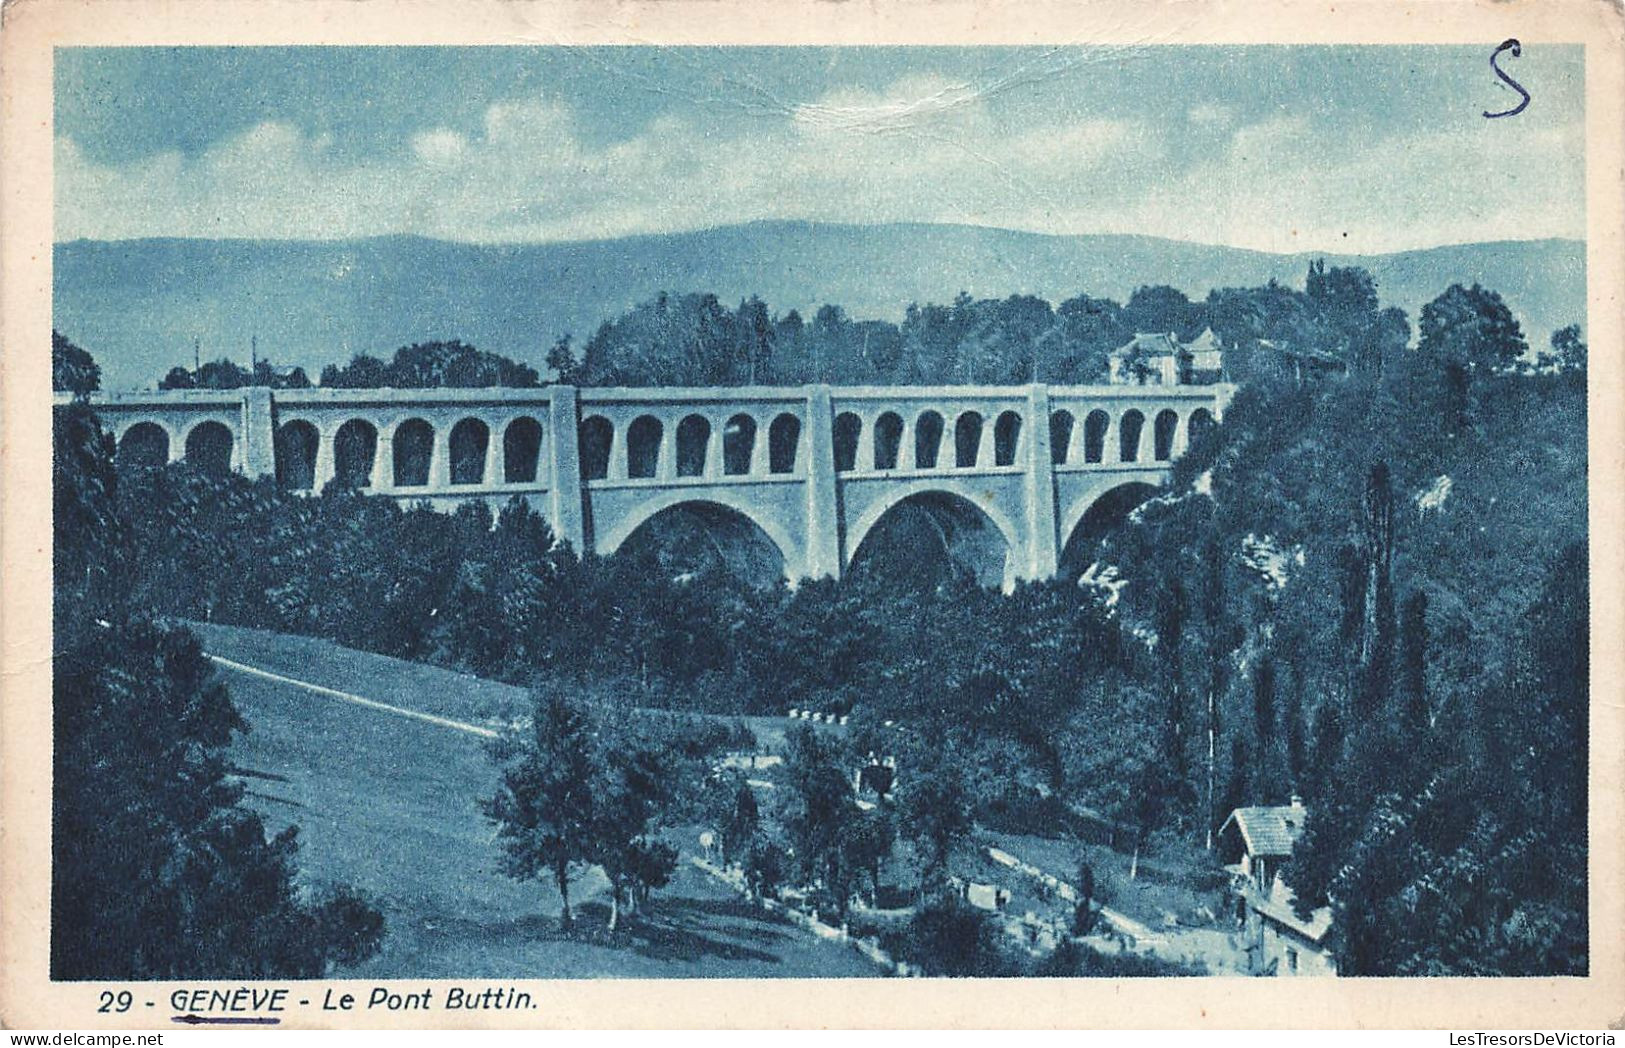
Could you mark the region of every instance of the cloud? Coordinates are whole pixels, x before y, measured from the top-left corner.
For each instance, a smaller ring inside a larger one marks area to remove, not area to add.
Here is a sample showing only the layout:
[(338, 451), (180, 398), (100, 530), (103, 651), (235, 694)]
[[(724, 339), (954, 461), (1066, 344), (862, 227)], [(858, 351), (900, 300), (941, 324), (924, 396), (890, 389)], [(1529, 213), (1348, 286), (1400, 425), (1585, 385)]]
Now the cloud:
[(1189, 124), (1205, 127), (1227, 128), (1235, 121), (1234, 112), (1228, 107), (1210, 102), (1203, 102), (1190, 107), (1186, 113), (1186, 119)]
[(454, 164), (463, 158), (468, 144), (464, 136), (454, 131), (442, 127), (412, 135), (411, 144), (413, 152), (426, 163), (440, 166)]
[(939, 128), (953, 117), (979, 116), (983, 111), (980, 91), (972, 85), (932, 75), (905, 77), (896, 82), (883, 94), (850, 88), (835, 89), (818, 100), (793, 107), (792, 118), (802, 128), (816, 132), (895, 134)]
[(1378, 251), (1452, 241), (1583, 235), (1580, 122), (1509, 129), (1492, 120), (1453, 130), (1412, 129), (1382, 134), (1330, 134), (1304, 114), (1276, 114), (1242, 123), (1220, 104), (1198, 104), (1166, 123), (1082, 109), (1011, 120), (991, 105), (988, 90), (939, 76), (910, 76), (875, 91), (843, 88), (745, 120), (707, 121), (702, 112), (667, 114), (618, 139), (593, 138), (566, 104), (540, 96), (491, 104), (473, 127), (424, 126), (405, 134), (397, 150), (359, 158), (288, 122), (268, 121), (216, 142), (200, 154), (162, 153), (123, 163), (97, 163), (68, 136), (56, 141), (57, 238), (119, 239), (143, 236), (336, 238), (400, 233), (489, 242), (596, 238), (687, 229), (766, 218), (859, 221), (965, 222), (1060, 233), (1133, 232), (1272, 250)]

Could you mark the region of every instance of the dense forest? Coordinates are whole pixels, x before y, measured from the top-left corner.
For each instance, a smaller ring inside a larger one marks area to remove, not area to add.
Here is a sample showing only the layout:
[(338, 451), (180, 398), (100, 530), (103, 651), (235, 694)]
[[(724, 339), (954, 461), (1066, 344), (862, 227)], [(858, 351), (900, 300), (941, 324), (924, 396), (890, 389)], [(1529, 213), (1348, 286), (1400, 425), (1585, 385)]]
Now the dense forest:
[[(548, 362), (561, 377), (584, 384), (1092, 380), (1106, 353), (1135, 330), (1217, 331), (1241, 367), (1267, 345), (1309, 346), (1346, 364), (1346, 375), (1301, 382), (1253, 368), (1219, 428), (1176, 465), (1173, 482), (1106, 537), (1085, 575), (988, 591), (946, 557), (924, 566), (917, 550), (870, 558), (846, 578), (766, 587), (737, 578), (680, 530), (608, 558), (578, 557), (523, 500), (442, 514), (332, 487), (316, 499), (287, 494), (269, 480), (208, 476), (186, 466), (114, 468), (91, 419), (83, 406), (58, 409), (58, 624), (113, 600), (141, 615), (219, 621), (326, 637), (347, 645), (627, 704), (722, 713), (780, 713), (789, 705), (851, 714), (854, 750), (893, 753), (912, 772), (897, 801), (907, 831), (925, 852), (972, 821), (1056, 834), (1086, 816), (1123, 826), (1125, 846), (1206, 845), (1229, 808), (1305, 795), (1313, 813), (1290, 874), (1304, 906), (1332, 904), (1339, 969), (1348, 974), (1578, 973), (1587, 970), (1585, 888), (1587, 645), (1585, 345), (1570, 327), (1536, 355), (1494, 292), (1454, 285), (1421, 311), (1415, 341), (1404, 313), (1382, 307), (1366, 274), (1313, 268), (1302, 291), (1277, 285), (1215, 292), (1199, 304), (1170, 289), (1141, 289), (1126, 306), (1080, 296), (1059, 307), (1024, 298), (911, 308), (902, 325), (852, 321), (830, 306), (807, 324), (750, 299), (732, 312), (708, 296), (660, 297), (599, 330), (579, 355), (562, 339)], [(61, 373), (83, 381), (87, 362), (61, 351)], [(62, 555), (113, 544), (116, 562)], [(835, 864), (808, 877), (855, 876), (862, 863)], [(807, 768), (840, 762), (804, 751)]]

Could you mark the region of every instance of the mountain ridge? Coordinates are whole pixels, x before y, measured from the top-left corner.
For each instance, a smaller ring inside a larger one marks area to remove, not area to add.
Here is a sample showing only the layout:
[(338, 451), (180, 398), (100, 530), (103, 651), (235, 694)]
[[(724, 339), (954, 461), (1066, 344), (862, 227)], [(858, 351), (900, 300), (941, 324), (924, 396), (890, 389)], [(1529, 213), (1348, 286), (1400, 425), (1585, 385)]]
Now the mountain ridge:
[(711, 291), (728, 304), (756, 293), (778, 313), (834, 302), (856, 318), (900, 321), (909, 302), (948, 302), (961, 290), (980, 298), (1033, 293), (1055, 304), (1081, 293), (1124, 300), (1137, 285), (1169, 284), (1200, 300), (1214, 287), (1259, 285), (1272, 280), (1300, 287), (1310, 259), (1371, 269), (1385, 304), (1400, 305), (1411, 316), (1451, 283), (1481, 283), (1500, 291), (1523, 323), (1531, 345), (1544, 346), (1551, 330), (1585, 317), (1585, 243), (1547, 239), (1448, 245), (1377, 255), (1306, 252), (1282, 254), (1132, 234), (1054, 234), (955, 224), (901, 223), (874, 225), (765, 220), (687, 232), (547, 243), (470, 243), (399, 234), (333, 241), (159, 238), (115, 241), (74, 240), (54, 245), (54, 326), (98, 357), (107, 389), (149, 386), (174, 364), (190, 364), (195, 337), (205, 358), (247, 359), (251, 337), (266, 358), (315, 370), (362, 352), (384, 356), (410, 342), (457, 338), (540, 367), (550, 344), (565, 331), (584, 341), (600, 324), (660, 292)]

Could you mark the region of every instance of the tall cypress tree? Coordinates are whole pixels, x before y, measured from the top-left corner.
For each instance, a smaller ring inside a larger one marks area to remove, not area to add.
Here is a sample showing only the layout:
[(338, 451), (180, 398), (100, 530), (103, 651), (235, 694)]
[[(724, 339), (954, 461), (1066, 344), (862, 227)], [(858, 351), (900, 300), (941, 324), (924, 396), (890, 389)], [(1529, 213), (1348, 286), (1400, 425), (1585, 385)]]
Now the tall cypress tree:
[(1399, 724), (1408, 741), (1418, 740), (1430, 730), (1432, 721), (1427, 692), (1426, 669), (1428, 638), (1426, 593), (1419, 590), (1410, 594), (1404, 604), (1402, 614), (1400, 662), (1397, 692)]
[(1357, 708), (1363, 718), (1369, 719), (1382, 705), (1389, 692), (1392, 670), (1395, 624), (1393, 585), (1393, 555), (1395, 540), (1394, 498), (1388, 465), (1380, 460), (1371, 467), (1361, 505), (1360, 522), (1365, 586), (1360, 633), (1360, 675), (1356, 695)]

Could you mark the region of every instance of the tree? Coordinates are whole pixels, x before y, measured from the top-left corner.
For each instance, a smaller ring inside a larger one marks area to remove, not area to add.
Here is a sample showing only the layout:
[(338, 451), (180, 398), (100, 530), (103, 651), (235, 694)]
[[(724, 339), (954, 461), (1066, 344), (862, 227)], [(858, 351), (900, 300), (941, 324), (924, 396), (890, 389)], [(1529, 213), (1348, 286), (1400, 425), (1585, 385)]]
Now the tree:
[(1420, 314), (1418, 351), (1437, 360), (1466, 367), (1469, 371), (1492, 372), (1507, 369), (1529, 350), (1520, 326), (1499, 294), (1475, 283), (1469, 289), (1455, 283), (1439, 296), (1424, 306)]
[(1095, 885), (1095, 877), (1092, 865), (1086, 860), (1080, 862), (1078, 875), (1077, 902), (1074, 911), (1072, 933), (1076, 936), (1086, 936), (1093, 930), (1098, 918), (1098, 914), (1094, 907)]
[(377, 953), (384, 920), (365, 898), (341, 885), (306, 893), (297, 884), (298, 829), (291, 826), (270, 837), (259, 815), (240, 804), (243, 788), (225, 757), (233, 736), (248, 728), (192, 632), (154, 624), (131, 598), (129, 527), (118, 498), (111, 443), (85, 404), (56, 409), (53, 472), (55, 523), (54, 593), (51, 973), (56, 980), (314, 978)]
[(612, 888), (609, 931), (618, 928), (622, 908), (635, 913), (646, 900), (651, 889), (664, 886), (676, 868), (676, 850), (654, 838), (656, 822), (672, 801), (672, 785), (683, 777), (668, 749), (623, 736), (606, 746), (601, 734), (594, 774), (589, 855), (603, 870)]
[(946, 758), (940, 766), (909, 777), (899, 795), (902, 823), (906, 833), (920, 845), (925, 861), (922, 889), (929, 891), (946, 881), (949, 861), (954, 845), (971, 830), (972, 820), (962, 780)]
[(1425, 591), (1417, 590), (1404, 601), (1400, 634), (1401, 643), (1398, 688), (1400, 704), (1398, 721), (1405, 736), (1403, 743), (1407, 745), (1422, 745), (1432, 726), (1432, 716), (1429, 708), (1427, 688), (1427, 597)]
[(550, 349), (546, 358), (546, 365), (554, 373), (557, 382), (565, 384), (576, 383), (580, 365), (571, 346), (571, 337), (567, 332), (559, 338)]
[(841, 845), (845, 862), (851, 869), (864, 871), (869, 875), (871, 903), (878, 899), (882, 867), (892, 851), (896, 840), (896, 830), (889, 808), (878, 807), (868, 811), (861, 811), (846, 824)]
[(788, 766), (793, 808), (786, 822), (798, 870), (809, 884), (822, 884), (832, 895), (837, 912), (844, 918), (849, 901), (853, 869), (847, 840), (859, 812), (846, 773), (835, 763), (835, 755), (808, 726), (798, 725), (788, 736)]
[(1256, 764), (1254, 779), (1255, 803), (1272, 803), (1280, 799), (1276, 794), (1281, 790), (1285, 777), (1280, 758), (1281, 746), (1276, 734), (1277, 720), (1277, 677), (1274, 659), (1266, 653), (1258, 661), (1253, 672), (1253, 714), (1255, 737), (1253, 753)]
[(954, 896), (950, 895), (932, 901), (920, 908), (911, 921), (907, 936), (907, 956), (930, 976), (988, 976), (997, 974), (999, 957), (996, 931), (987, 915)]
[(1587, 345), (1582, 339), (1579, 325), (1571, 324), (1553, 332), (1550, 339), (1552, 363), (1558, 371), (1584, 373), (1587, 367)]
[(1166, 705), (1162, 754), (1168, 783), (1162, 798), (1172, 811), (1183, 815), (1190, 799), (1190, 785), (1188, 778), (1186, 709), (1184, 655), (1184, 640), (1189, 614), (1188, 594), (1181, 579), (1176, 576), (1169, 580), (1159, 596), (1156, 612), (1155, 631)]
[(1378, 461), (1370, 469), (1360, 510), (1361, 545), (1359, 553), (1362, 576), (1358, 591), (1360, 599), (1357, 651), (1358, 676), (1355, 696), (1358, 709), (1364, 718), (1373, 715), (1385, 702), (1391, 682), (1395, 628), (1395, 608), (1393, 570), (1395, 543), (1395, 512), (1391, 476), (1386, 462)]
[(178, 365), (171, 368), (160, 381), (157, 387), (161, 390), (180, 390), (196, 388), (196, 379), (190, 370)]
[[(533, 367), (498, 354), (488, 352), (454, 339), (411, 344), (397, 349), (388, 364), (366, 355), (358, 355), (345, 367), (329, 365), (321, 372), (321, 384), (327, 387), (350, 388), (370, 388), (383, 387), (413, 389), (442, 388), (537, 387), (541, 377)], [(553, 350), (568, 349), (568, 341), (565, 337)], [(549, 365), (555, 363), (550, 352)]]
[(722, 852), (725, 863), (741, 861), (750, 854), (760, 826), (759, 808), (753, 790), (748, 784), (741, 782), (736, 793), (730, 818), (722, 833)]
[(100, 388), (100, 369), (89, 352), (79, 347), (57, 331), (52, 330), (52, 390), (59, 392), (70, 392), (81, 399)]
[(531, 731), (525, 738), (503, 736), (493, 747), (493, 756), (503, 765), (501, 790), (481, 803), (486, 817), (496, 823), (503, 848), (502, 873), (519, 880), (551, 876), (560, 895), (560, 924), (568, 930), (573, 920), (568, 893), (572, 876), (595, 857), (593, 830), (598, 812), (591, 789), (595, 757), (588, 715), (556, 687), (538, 689)]

